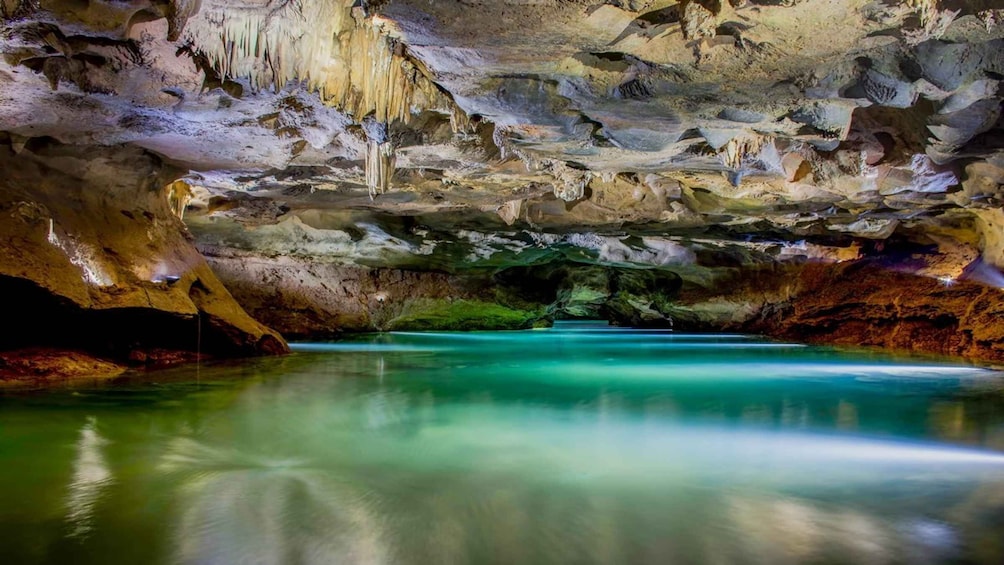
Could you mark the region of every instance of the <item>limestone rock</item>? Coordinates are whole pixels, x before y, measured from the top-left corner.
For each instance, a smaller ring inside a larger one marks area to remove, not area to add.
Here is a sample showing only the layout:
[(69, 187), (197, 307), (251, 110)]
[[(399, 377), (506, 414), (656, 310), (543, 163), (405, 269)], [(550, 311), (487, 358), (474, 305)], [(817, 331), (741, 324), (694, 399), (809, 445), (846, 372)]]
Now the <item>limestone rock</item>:
[[(959, 314), (958, 305), (972, 299), (996, 312), (990, 288), (1004, 262), (1002, 175), (1004, 36), (1000, 12), (992, 2), (753, 1), (729, 0), (545, 1), (161, 0), (48, 2), (0, 1), (0, 135), (4, 164), (0, 272), (19, 294), (80, 320), (114, 311), (148, 349), (188, 351), (201, 322), (214, 350), (234, 353), (284, 349), (279, 338), (241, 312), (200, 256), (207, 253), (242, 305), (292, 335), (324, 334), (332, 328), (367, 329), (461, 315), (498, 300), (497, 323), (531, 324), (536, 316), (600, 315), (625, 323), (744, 328), (759, 316), (773, 332), (905, 346), (913, 335), (919, 349), (943, 339), (955, 354), (996, 356), (996, 330), (987, 320)], [(849, 329), (826, 331), (824, 298), (848, 300), (855, 281), (849, 264), (870, 266), (861, 282), (867, 320), (855, 326), (848, 309), (834, 311)], [(895, 269), (887, 282), (917, 291), (895, 338), (880, 339), (881, 318), (904, 300), (879, 288), (878, 264)], [(118, 353), (130, 348), (121, 329), (112, 344), (62, 344)], [(797, 301), (824, 279), (841, 291)], [(397, 300), (408, 284), (417, 289), (416, 303)], [(525, 274), (546, 293), (513, 281)], [(795, 311), (792, 325), (776, 321)]]
[(16, 157), (8, 145), (0, 148), (0, 162), (6, 174), (0, 182), (0, 211), (6, 219), (0, 223), (0, 240), (5, 251), (0, 259), (0, 284), (17, 298), (13, 303), (14, 318), (24, 323), (3, 326), (5, 347), (71, 347), (123, 362), (136, 350), (175, 350), (212, 355), (239, 355), (284, 352), (286, 347), (281, 337), (251, 319), (234, 301), (187, 238), (180, 219), (170, 211), (166, 189), (173, 171), (154, 156), (137, 148), (68, 146), (44, 139), (31, 139)]

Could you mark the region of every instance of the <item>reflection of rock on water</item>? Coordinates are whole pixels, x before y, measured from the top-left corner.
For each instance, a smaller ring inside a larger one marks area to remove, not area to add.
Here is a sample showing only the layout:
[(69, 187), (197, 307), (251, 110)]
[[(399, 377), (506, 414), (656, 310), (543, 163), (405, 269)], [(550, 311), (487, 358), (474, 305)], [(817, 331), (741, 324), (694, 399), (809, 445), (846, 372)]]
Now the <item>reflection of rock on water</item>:
[(160, 470), (177, 477), (174, 561), (180, 563), (320, 564), (341, 563), (379, 564), (386, 561), (380, 532), (373, 515), (373, 499), (367, 499), (323, 470), (307, 468), (302, 461), (271, 459), (230, 449), (218, 449), (190, 439), (177, 439), (172, 442), (162, 459)]
[(90, 416), (81, 430), (79, 439), (75, 446), (77, 454), (74, 462), (72, 479), (68, 487), (68, 495), (66, 500), (67, 512), (67, 520), (72, 528), (70, 537), (84, 537), (92, 530), (95, 507), (107, 486), (115, 481), (106, 461), (102, 449), (107, 442), (98, 432), (96, 418)]
[(958, 531), (949, 524), (921, 516), (904, 515), (895, 519), (839, 505), (823, 504), (802, 498), (731, 494), (725, 498), (723, 508), (736, 534), (730, 549), (709, 545), (709, 552), (721, 560), (732, 551), (727, 562), (792, 563), (813, 563), (835, 558), (838, 562), (859, 563), (940, 563), (958, 559)]

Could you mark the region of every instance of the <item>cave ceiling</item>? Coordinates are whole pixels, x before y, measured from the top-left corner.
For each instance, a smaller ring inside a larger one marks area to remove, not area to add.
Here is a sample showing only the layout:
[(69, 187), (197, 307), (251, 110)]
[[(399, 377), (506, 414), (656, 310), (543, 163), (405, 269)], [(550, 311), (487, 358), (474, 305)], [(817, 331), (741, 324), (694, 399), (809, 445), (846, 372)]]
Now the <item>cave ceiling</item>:
[(552, 254), (615, 265), (697, 265), (710, 253), (732, 248), (744, 260), (802, 257), (842, 260), (902, 240), (941, 251), (927, 266), (936, 276), (956, 276), (975, 258), (1004, 267), (1002, 196), (1004, 153), (1001, 81), (1004, 77), (1004, 4), (996, 0), (683, 0), (437, 0), (1, 0), (4, 21), (0, 43), (0, 130), (17, 153), (52, 142), (80, 147), (131, 145), (157, 155), (176, 169), (193, 196), (184, 218), (204, 253), (295, 255), (357, 263), (496, 266), (541, 260)]

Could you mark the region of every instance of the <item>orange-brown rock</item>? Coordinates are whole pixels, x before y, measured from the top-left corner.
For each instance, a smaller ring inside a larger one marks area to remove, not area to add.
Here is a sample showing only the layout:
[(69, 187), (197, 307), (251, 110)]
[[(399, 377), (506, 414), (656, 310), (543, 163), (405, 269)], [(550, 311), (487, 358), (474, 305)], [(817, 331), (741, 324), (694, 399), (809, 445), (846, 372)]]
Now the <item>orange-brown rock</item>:
[[(7, 320), (0, 328), (3, 350), (40, 346), (82, 350), (105, 358), (137, 362), (137, 351), (169, 350), (227, 355), (240, 355), (284, 352), (287, 346), (279, 335), (250, 318), (217, 279), (190, 240), (181, 221), (171, 211), (164, 189), (173, 171), (154, 156), (138, 148), (69, 146), (43, 138), (30, 140), (16, 155), (11, 143), (0, 144), (0, 218), (0, 288), (10, 300)], [(142, 355), (143, 359), (171, 357), (155, 353)]]
[(786, 338), (819, 343), (870, 346), (965, 357), (985, 361), (1003, 361), (1004, 354), (1004, 290), (972, 281), (929, 278), (886, 268), (867, 262), (856, 264), (808, 265), (800, 273), (795, 297), (785, 303), (767, 306), (764, 318), (753, 326), (767, 333)]
[(119, 363), (96, 357), (80, 351), (45, 348), (30, 348), (13, 351), (0, 351), (0, 387), (9, 386), (46, 386), (62, 382), (78, 382), (82, 379), (102, 380), (116, 377), (126, 371), (126, 367)]

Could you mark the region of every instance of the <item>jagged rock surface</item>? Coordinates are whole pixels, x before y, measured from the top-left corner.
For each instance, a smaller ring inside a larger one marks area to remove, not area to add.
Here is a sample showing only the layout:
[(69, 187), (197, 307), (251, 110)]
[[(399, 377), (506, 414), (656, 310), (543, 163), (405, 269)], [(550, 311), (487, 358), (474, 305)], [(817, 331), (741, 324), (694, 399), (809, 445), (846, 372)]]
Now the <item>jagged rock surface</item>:
[(5, 252), (0, 256), (0, 286), (11, 299), (8, 309), (9, 322), (1, 327), (3, 351), (43, 347), (74, 349), (115, 362), (130, 364), (160, 363), (178, 359), (192, 359), (200, 350), (210, 355), (242, 355), (283, 352), (286, 347), (281, 337), (249, 317), (231, 297), (190, 241), (179, 218), (170, 212), (164, 183), (171, 173), (156, 157), (138, 148), (69, 146), (36, 138), (15, 152), (9, 138), (0, 147), (0, 165), (5, 173), (0, 181), (0, 238)]
[[(0, 131), (7, 133), (16, 164), (38, 144), (136, 147), (157, 154), (176, 171), (156, 181), (186, 194), (175, 210), (226, 283), (253, 312), (295, 336), (384, 326), (415, 312), (369, 304), (380, 289), (415, 288), (414, 300), (485, 302), (523, 313), (496, 319), (526, 325), (555, 316), (598, 315), (629, 323), (743, 327), (783, 310), (791, 324), (763, 324), (766, 332), (931, 349), (935, 342), (955, 343), (944, 352), (998, 358), (995, 337), (941, 339), (946, 331), (994, 336), (996, 321), (959, 312), (979, 284), (987, 310), (996, 311), (996, 287), (1004, 287), (1004, 120), (1004, 13), (994, 0), (633, 1), (217, 0), (87, 0), (1, 0)], [(841, 276), (848, 264), (897, 265), (887, 284), (917, 290), (918, 300), (946, 303), (896, 311), (894, 294), (873, 291), (873, 274), (861, 281), (868, 304), (832, 312), (854, 330), (824, 331), (826, 309), (798, 297), (848, 299), (850, 294), (810, 292), (807, 280), (782, 293), (784, 277), (806, 274), (805, 264), (823, 264), (826, 284), (853, 294), (855, 279)], [(907, 312), (914, 329), (880, 341), (881, 313)], [(521, 272), (547, 289), (520, 304), (510, 294), (532, 290), (511, 277)], [(122, 207), (107, 188), (93, 187), (103, 206)]]
[[(291, 338), (315, 338), (334, 337), (343, 332), (409, 329), (404, 319), (416, 319), (428, 306), (456, 301), (486, 301), (494, 298), (488, 281), (478, 277), (451, 276), (444, 273), (369, 268), (331, 264), (306, 263), (295, 258), (281, 257), (267, 259), (259, 257), (208, 255), (210, 264), (235, 297), (253, 316)], [(477, 325), (481, 329), (516, 329), (511, 327), (494, 326), (487, 320)]]
[(754, 328), (791, 339), (856, 346), (873, 346), (891, 349), (910, 350), (996, 361), (1004, 360), (1004, 324), (1000, 323), (1004, 308), (1001, 289), (967, 281), (950, 283), (885, 268), (866, 262), (861, 264), (822, 268), (815, 266), (805, 269), (797, 281), (796, 298), (773, 307)]

